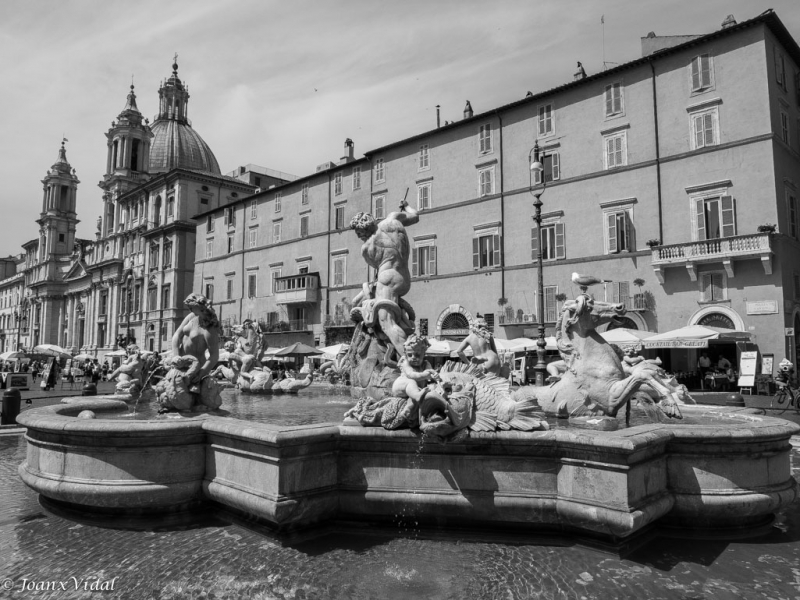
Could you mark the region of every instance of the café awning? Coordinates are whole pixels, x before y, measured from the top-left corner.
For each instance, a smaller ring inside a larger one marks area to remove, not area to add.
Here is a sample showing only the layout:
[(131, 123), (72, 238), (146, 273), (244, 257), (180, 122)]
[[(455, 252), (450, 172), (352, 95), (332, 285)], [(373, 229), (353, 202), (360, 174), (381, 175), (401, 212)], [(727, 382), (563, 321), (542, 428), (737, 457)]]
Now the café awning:
[(648, 349), (669, 348), (707, 348), (710, 341), (745, 341), (750, 339), (750, 332), (708, 326), (693, 325), (654, 335), (643, 341), (643, 346)]
[(626, 328), (616, 328), (599, 333), (607, 342), (618, 346), (624, 350), (633, 349), (637, 352), (643, 348), (643, 340), (650, 338), (656, 335), (655, 333), (641, 330)]

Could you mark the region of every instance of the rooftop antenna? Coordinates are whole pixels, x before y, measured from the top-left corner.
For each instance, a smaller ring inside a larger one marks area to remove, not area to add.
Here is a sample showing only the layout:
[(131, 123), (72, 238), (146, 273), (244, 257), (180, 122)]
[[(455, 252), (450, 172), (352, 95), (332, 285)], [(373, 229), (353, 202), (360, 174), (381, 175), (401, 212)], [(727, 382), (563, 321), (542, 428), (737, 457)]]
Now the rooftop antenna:
[(603, 68), (604, 72), (607, 69), (607, 65), (617, 65), (620, 63), (611, 62), (605, 60), (605, 26), (604, 15), (605, 14), (601, 15), (602, 35), (602, 46), (603, 64)]

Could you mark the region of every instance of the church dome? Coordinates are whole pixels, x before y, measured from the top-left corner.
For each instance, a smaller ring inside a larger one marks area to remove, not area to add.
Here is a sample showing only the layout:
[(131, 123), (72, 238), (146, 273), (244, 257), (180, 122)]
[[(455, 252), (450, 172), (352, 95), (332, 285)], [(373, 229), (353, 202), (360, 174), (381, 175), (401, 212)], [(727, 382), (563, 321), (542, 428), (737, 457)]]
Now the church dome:
[(150, 173), (163, 172), (176, 168), (181, 168), (221, 174), (217, 160), (209, 146), (195, 130), (187, 123), (172, 119), (158, 119), (150, 126), (154, 136), (151, 142), (150, 157)]
[(221, 172), (216, 158), (208, 145), (192, 127), (187, 115), (189, 94), (188, 89), (178, 76), (177, 54), (176, 56), (172, 76), (162, 83), (159, 93), (159, 113), (150, 128), (154, 136), (151, 141), (149, 167), (150, 173), (163, 172), (176, 168), (204, 171), (219, 175)]

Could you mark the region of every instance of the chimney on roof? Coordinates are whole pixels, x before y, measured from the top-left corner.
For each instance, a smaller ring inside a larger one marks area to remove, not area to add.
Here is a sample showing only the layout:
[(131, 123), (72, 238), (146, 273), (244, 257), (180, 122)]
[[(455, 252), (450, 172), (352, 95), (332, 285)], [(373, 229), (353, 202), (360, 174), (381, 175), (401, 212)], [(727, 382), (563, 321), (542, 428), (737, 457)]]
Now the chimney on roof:
[(354, 144), (351, 138), (347, 138), (344, 143), (344, 155), (341, 159), (341, 163), (348, 163), (354, 161)]
[(471, 118), (473, 115), (473, 110), (472, 108), (469, 100), (467, 100), (466, 103), (463, 114), (463, 118), (466, 119)]
[(575, 73), (574, 74), (574, 80), (580, 80), (586, 78), (586, 73), (580, 61), (578, 61), (577, 64), (577, 69)]
[(737, 24), (736, 20), (732, 14), (729, 14), (724, 20), (721, 25), (722, 29), (725, 29), (729, 27), (733, 26)]
[(437, 103), (436, 108), (436, 129), (440, 129), (438, 128), (442, 126), (441, 125), (439, 119), (439, 108), (441, 108)]

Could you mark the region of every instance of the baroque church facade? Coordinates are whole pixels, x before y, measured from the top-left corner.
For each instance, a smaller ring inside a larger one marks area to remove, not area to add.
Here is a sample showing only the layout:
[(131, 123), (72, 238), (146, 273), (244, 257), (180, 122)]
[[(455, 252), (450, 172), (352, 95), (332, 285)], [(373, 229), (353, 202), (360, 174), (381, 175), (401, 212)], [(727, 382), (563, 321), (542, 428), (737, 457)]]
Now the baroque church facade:
[(150, 350), (169, 350), (173, 333), (187, 313), (182, 300), (192, 292), (196, 226), (192, 216), (251, 194), (256, 186), (222, 173), (211, 149), (193, 128), (188, 116), (189, 88), (179, 79), (177, 62), (170, 77), (158, 89), (159, 110), (153, 124), (144, 118), (137, 105), (133, 84), (124, 107), (105, 134), (107, 139), (107, 170), (98, 185), (102, 191), (102, 211), (93, 240), (76, 237), (78, 188), (80, 181), (69, 163), (63, 141), (57, 159), (42, 180), (44, 189), (38, 237), (24, 244), (22, 255), (1, 261), (0, 300), (0, 350), (28, 349), (44, 343), (57, 344), (70, 351), (86, 353), (102, 360), (106, 353), (130, 342)]

